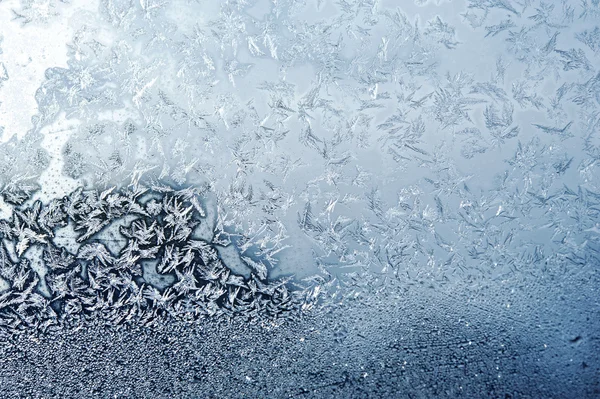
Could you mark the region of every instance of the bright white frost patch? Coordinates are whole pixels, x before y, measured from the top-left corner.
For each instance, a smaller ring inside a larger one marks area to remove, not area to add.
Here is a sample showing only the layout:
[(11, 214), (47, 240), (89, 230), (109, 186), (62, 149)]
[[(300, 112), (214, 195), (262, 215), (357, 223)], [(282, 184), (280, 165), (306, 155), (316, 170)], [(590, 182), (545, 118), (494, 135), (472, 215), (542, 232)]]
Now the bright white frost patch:
[(0, 84), (0, 92), (2, 96), (2, 104), (0, 108), (0, 126), (5, 128), (0, 141), (6, 141), (16, 134), (20, 139), (32, 128), (31, 117), (36, 114), (37, 108), (35, 94), (45, 77), (46, 68), (58, 66), (67, 67), (67, 46), (74, 33), (73, 24), (69, 23), (82, 10), (96, 10), (98, 6), (97, 0), (88, 0), (76, 3), (69, 7), (60, 7), (59, 19), (53, 14), (59, 10), (51, 7), (50, 3), (59, 4), (53, 1), (32, 2), (31, 16), (39, 16), (40, 21), (30, 21), (36, 28), (29, 29), (21, 24), (27, 22), (12, 11), (21, 9), (20, 0), (5, 0), (0, 6), (0, 37), (2, 37), (0, 60), (10, 75), (10, 78)]

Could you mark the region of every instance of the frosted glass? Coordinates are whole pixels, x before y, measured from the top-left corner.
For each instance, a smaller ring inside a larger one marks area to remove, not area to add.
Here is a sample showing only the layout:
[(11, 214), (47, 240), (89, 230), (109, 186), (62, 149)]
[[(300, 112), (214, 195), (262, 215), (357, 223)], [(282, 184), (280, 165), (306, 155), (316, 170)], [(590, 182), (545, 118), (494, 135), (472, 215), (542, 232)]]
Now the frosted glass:
[(600, 0), (473, 0), (223, 0), (0, 0), (0, 337), (0, 397), (341, 397), (398, 397), (591, 398), (600, 396), (600, 24)]

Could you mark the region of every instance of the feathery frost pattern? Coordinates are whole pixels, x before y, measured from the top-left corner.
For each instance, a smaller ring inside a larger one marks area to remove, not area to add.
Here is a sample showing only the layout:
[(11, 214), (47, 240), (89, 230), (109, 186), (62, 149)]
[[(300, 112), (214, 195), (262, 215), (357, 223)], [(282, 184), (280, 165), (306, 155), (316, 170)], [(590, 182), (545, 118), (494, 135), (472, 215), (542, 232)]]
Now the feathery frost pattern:
[[(494, 369), (492, 352), (501, 357), (514, 332), (500, 334), (498, 348), (484, 347), (493, 333), (484, 332), (476, 344), (483, 364), (464, 368), (476, 386), (423, 384), (423, 397), (551, 397), (557, 392), (584, 397), (598, 396), (600, 223), (600, 0), (139, 0), (0, 0), (0, 331), (8, 337), (54, 333), (106, 323), (128, 332), (142, 326), (178, 329), (179, 323), (208, 328), (214, 320), (280, 329), (281, 334), (313, 319), (315, 332), (334, 331), (328, 345), (347, 343), (346, 335), (379, 343), (376, 329), (361, 338), (352, 328), (387, 323), (385, 316), (355, 323), (339, 315), (376, 309), (399, 320), (421, 302), (456, 304), (444, 314), (433, 309), (422, 323), (434, 331), (452, 316), (461, 325), (452, 327), (466, 336), (447, 341), (474, 342), (463, 327), (509, 325), (520, 333), (528, 354), (548, 349), (547, 373), (570, 385), (505, 382), (509, 371)], [(338, 389), (342, 397), (392, 397), (391, 391), (348, 391), (369, 380), (357, 367), (351, 375), (306, 391), (240, 390), (205, 396), (285, 397)], [(383, 347), (397, 354), (389, 381), (420, 381), (423, 374), (400, 377), (406, 366), (405, 330), (396, 333)], [(579, 368), (560, 371), (556, 358)], [(240, 379), (250, 387), (254, 380), (248, 375)], [(449, 366), (438, 359), (436, 370)]]
[[(192, 189), (174, 190), (165, 186), (116, 191), (112, 188), (103, 192), (77, 190), (68, 196), (45, 205), (37, 200), (32, 206), (15, 209), (10, 220), (0, 222), (0, 233), (3, 240), (0, 249), (0, 276), (10, 283), (10, 288), (1, 294), (0, 325), (9, 330), (27, 328), (44, 330), (65, 321), (72, 323), (99, 317), (115, 325), (131, 323), (151, 325), (161, 318), (168, 317), (190, 322), (213, 316), (242, 316), (248, 320), (261, 319), (274, 321), (292, 317), (311, 308), (318, 298), (319, 288), (289, 290), (287, 279), (268, 280), (260, 261), (246, 260), (252, 271), (249, 276), (237, 275), (224, 265), (213, 243), (194, 238), (194, 230), (202, 220), (197, 190)], [(72, 224), (78, 249), (73, 253), (53, 242), (57, 231)], [(40, 248), (47, 271), (42, 282), (31, 266), (32, 259), (26, 255), (35, 248)], [(172, 278), (165, 288), (154, 285), (143, 277), (152, 272)], [(118, 233), (111, 238), (95, 239), (101, 231), (116, 225)], [(115, 254), (109, 249), (106, 240), (110, 240), (119, 250)], [(146, 261), (156, 270), (147, 270)], [(130, 223), (122, 223), (128, 217)]]

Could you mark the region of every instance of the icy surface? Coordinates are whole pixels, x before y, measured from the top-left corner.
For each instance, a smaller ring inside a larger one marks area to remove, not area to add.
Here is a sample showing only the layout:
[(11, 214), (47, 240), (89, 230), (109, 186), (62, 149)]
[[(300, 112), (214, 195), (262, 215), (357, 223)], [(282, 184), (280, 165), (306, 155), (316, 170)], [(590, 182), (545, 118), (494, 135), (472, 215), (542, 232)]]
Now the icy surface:
[[(599, 395), (600, 237), (600, 1), (553, 0), (339, 0), (148, 0), (134, 1), (0, 0), (0, 333), (8, 338), (2, 376), (7, 395), (72, 396), (78, 389), (74, 380), (60, 390), (44, 370), (32, 381), (8, 378), (25, 365), (17, 353), (30, 353), (40, 343), (40, 368), (49, 367), (57, 338), (73, 351), (73, 359), (64, 359), (66, 369), (83, 366), (69, 331), (81, 329), (81, 339), (91, 339), (98, 328), (153, 343), (152, 331), (179, 342), (184, 353), (206, 352), (217, 369), (212, 375), (197, 353), (168, 366), (160, 395), (196, 396), (421, 397), (593, 397)], [(136, 356), (115, 386), (85, 389), (107, 396), (149, 396), (135, 372), (146, 364)], [(237, 344), (245, 355), (256, 353), (258, 365), (235, 360), (237, 368), (259, 370), (224, 382)], [(305, 364), (293, 374), (270, 363), (280, 358)], [(106, 354), (110, 365), (132, 349), (126, 345)], [(105, 371), (89, 366), (89, 373), (102, 381)], [(314, 352), (323, 353), (312, 370), (308, 365)], [(313, 333), (312, 347), (298, 343)], [(200, 344), (191, 336), (208, 331)], [(103, 336), (93, 349), (102, 352)], [(264, 337), (273, 331), (274, 344)]]

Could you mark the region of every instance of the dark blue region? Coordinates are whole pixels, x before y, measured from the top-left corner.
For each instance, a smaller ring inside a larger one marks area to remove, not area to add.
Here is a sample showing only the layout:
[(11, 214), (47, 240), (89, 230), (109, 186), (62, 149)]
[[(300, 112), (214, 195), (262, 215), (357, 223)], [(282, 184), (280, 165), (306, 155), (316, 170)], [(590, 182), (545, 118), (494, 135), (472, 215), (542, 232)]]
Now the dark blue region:
[(57, 329), (35, 339), (25, 334), (14, 337), (0, 348), (0, 390), (2, 397), (121, 398), (435, 398), (600, 398), (600, 328), (597, 308), (577, 305), (577, 299), (542, 295), (544, 290), (534, 291), (528, 301), (515, 302), (509, 310), (502, 303), (508, 292), (490, 290), (478, 296), (465, 296), (422, 287), (409, 287), (401, 295), (385, 293), (349, 301), (325, 311), (318, 310), (277, 327), (234, 319), (209, 319), (193, 325), (171, 322), (152, 328), (115, 328), (92, 323), (76, 329)]

